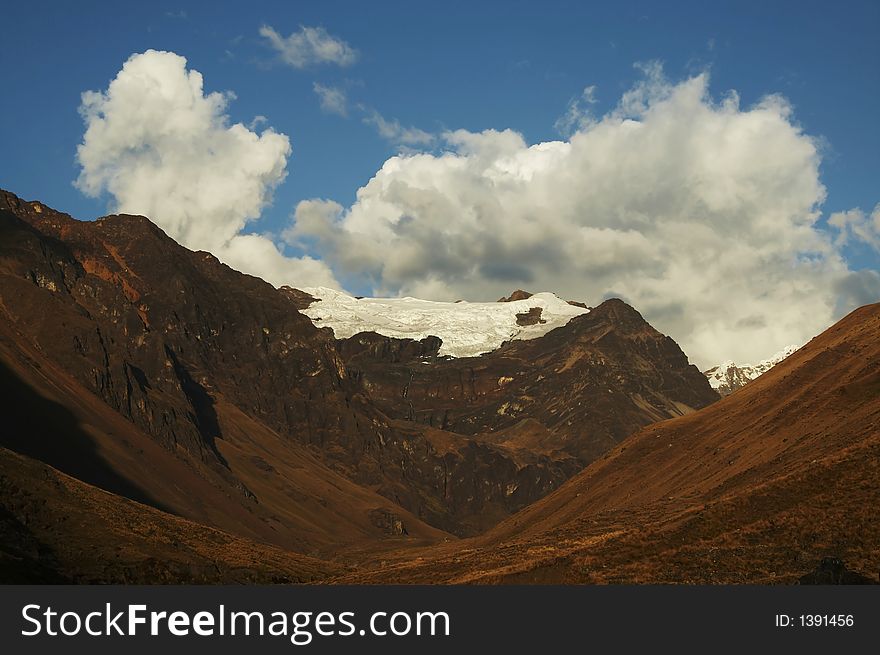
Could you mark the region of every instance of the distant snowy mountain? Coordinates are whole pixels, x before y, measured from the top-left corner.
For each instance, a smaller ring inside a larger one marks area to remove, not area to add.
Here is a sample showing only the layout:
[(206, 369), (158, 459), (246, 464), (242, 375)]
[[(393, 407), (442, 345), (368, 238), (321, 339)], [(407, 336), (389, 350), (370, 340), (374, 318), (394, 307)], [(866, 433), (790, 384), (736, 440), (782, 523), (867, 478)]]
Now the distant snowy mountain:
[(710, 384), (720, 395), (725, 396), (735, 391), (764, 373), (796, 351), (799, 347), (795, 345), (791, 345), (769, 358), (753, 365), (738, 365), (732, 361), (727, 361), (704, 372)]
[(544, 335), (553, 329), (565, 325), (574, 317), (588, 313), (589, 309), (571, 304), (550, 293), (539, 293), (523, 299), (506, 302), (437, 302), (410, 298), (356, 298), (329, 288), (318, 287), (301, 289), (319, 300), (303, 311), (319, 327), (331, 327), (336, 338), (344, 339), (361, 332), (371, 331), (385, 336), (420, 340), (428, 336), (438, 336), (443, 342), (438, 354), (456, 357), (476, 356), (497, 349), (503, 342), (513, 339), (533, 339)]

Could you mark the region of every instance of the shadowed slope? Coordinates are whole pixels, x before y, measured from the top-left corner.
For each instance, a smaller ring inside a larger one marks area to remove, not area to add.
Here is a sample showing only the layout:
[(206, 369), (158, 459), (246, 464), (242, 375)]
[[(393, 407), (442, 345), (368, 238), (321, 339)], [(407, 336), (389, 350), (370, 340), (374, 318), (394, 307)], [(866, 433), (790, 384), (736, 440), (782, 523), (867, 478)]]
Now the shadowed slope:
[(91, 436), (81, 426), (75, 414), (66, 407), (43, 396), (15, 374), (4, 362), (0, 359), (0, 396), (3, 400), (3, 428), (0, 432), (0, 445), (48, 464), (76, 478), (117, 494), (148, 504), (162, 508), (161, 504), (123, 476), (102, 458)]
[(335, 569), (332, 565), (254, 542), (173, 516), (85, 484), (36, 461), (0, 447), (0, 583), (37, 583), (56, 582), (134, 584), (193, 583), (290, 583), (319, 581)]

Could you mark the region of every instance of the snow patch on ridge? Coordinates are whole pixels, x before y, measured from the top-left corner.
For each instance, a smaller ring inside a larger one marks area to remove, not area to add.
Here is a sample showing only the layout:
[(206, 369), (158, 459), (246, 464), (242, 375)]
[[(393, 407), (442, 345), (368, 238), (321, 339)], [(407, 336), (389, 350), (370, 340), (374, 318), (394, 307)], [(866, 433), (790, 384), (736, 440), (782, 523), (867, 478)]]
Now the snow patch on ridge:
[(798, 350), (799, 346), (791, 345), (757, 364), (740, 366), (729, 360), (704, 372), (713, 389), (729, 392), (757, 378)]
[[(337, 339), (347, 338), (361, 332), (372, 331), (389, 337), (419, 340), (429, 336), (439, 337), (443, 342), (438, 354), (455, 357), (471, 357), (495, 350), (505, 341), (513, 339), (534, 339), (568, 323), (573, 317), (588, 313), (588, 309), (572, 305), (549, 292), (535, 294), (528, 299), (508, 302), (435, 302), (408, 297), (402, 298), (356, 298), (326, 287), (312, 287), (301, 290), (319, 299), (303, 311), (319, 327), (331, 327)], [(517, 316), (535, 307), (540, 307), (543, 323), (527, 326), (517, 325)]]

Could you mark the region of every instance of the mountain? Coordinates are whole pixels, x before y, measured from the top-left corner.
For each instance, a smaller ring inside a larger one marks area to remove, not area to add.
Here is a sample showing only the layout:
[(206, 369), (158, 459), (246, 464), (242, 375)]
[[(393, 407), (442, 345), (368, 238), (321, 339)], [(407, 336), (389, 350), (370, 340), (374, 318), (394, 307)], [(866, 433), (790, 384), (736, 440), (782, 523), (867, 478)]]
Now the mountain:
[[(429, 545), (479, 533), (552, 491), (632, 431), (656, 420), (689, 412), (718, 398), (672, 340), (657, 332), (622, 301), (610, 300), (591, 310), (542, 296), (511, 314), (521, 330), (544, 330), (555, 311), (574, 317), (531, 339), (504, 341), (478, 357), (450, 357), (441, 353), (443, 340), (432, 335), (416, 340), (363, 332), (341, 339), (304, 313), (320, 301), (302, 290), (273, 286), (225, 266), (209, 253), (187, 251), (144, 217), (113, 214), (91, 222), (78, 221), (43, 204), (0, 191), (0, 389), (6, 406), (0, 456), (51, 467), (46, 476), (66, 475), (87, 486), (159, 510), (158, 516), (175, 516), (248, 541), (322, 559)], [(30, 521), (27, 509), (2, 499), (6, 531)], [(63, 529), (39, 538), (46, 549), (64, 541)], [(72, 559), (58, 575), (81, 580)], [(28, 492), (46, 499), (39, 479)], [(547, 319), (533, 310), (552, 306)], [(159, 539), (153, 558), (164, 557)]]
[(386, 567), (342, 576), (340, 582), (406, 582), (537, 583), (792, 583), (834, 561), (862, 574), (851, 577), (877, 581), (880, 568), (880, 523), (875, 519), (880, 495), (880, 303), (858, 309), (741, 390), (697, 412), (643, 428), (597, 460), (556, 491), (474, 539), (385, 558)]
[[(0, 445), (40, 460), (89, 484), (242, 536), (309, 553), (388, 536), (384, 516), (396, 516), (407, 525), (409, 539), (433, 540), (446, 537), (382, 495), (334, 470), (311, 444), (330, 435), (351, 416), (334, 341), (291, 307), (295, 301), (258, 279), (235, 272), (208, 254), (184, 250), (143, 217), (113, 216), (87, 224), (36, 203), (24, 203), (7, 193), (0, 197), (0, 375), (8, 404)], [(352, 428), (345, 436), (356, 439), (360, 432)]]
[(481, 357), (434, 358), (428, 366), (424, 355), (403, 360), (383, 356), (378, 348), (388, 337), (367, 333), (341, 341), (341, 354), (358, 387), (386, 416), (470, 436), (481, 442), (519, 453), (540, 453), (561, 462), (574, 458), (576, 471), (647, 423), (687, 413), (714, 402), (718, 398), (673, 340), (654, 330), (637, 311), (615, 298), (575, 317), (540, 338), (511, 340)]
[(741, 366), (730, 360), (709, 369), (704, 372), (711, 386), (722, 396), (728, 395), (760, 376), (785, 359), (799, 348), (795, 345), (791, 345), (757, 364)]

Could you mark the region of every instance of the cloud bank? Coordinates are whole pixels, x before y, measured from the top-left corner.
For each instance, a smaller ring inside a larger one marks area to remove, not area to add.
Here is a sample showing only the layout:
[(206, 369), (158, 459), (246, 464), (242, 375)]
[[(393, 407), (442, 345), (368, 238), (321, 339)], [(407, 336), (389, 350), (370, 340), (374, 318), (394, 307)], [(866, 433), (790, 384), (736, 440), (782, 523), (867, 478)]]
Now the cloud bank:
[(259, 33), (277, 53), (283, 62), (297, 69), (302, 69), (314, 64), (333, 64), (341, 66), (348, 66), (354, 63), (358, 57), (358, 52), (343, 40), (330, 34), (322, 27), (301, 26), (299, 30), (291, 33), (288, 37), (283, 37), (271, 26), (265, 25), (260, 28)]
[(204, 93), (201, 73), (186, 68), (186, 59), (171, 52), (149, 51), (131, 56), (104, 92), (84, 92), (80, 109), (87, 128), (76, 155), (82, 170), (75, 185), (86, 194), (94, 197), (106, 192), (113, 196), (115, 212), (147, 215), (176, 240), (189, 248), (209, 250), (227, 264), (277, 284), (337, 286), (334, 277), (325, 263), (309, 258), (286, 258), (267, 236), (241, 233), (271, 200), (272, 190), (284, 179), (291, 148), (288, 137), (267, 127), (259, 134), (239, 123), (231, 124), (225, 111), (232, 94)]
[[(878, 275), (850, 271), (831, 235), (815, 225), (826, 193), (819, 176), (820, 155), (815, 141), (800, 130), (785, 99), (772, 95), (745, 109), (733, 92), (719, 101), (710, 97), (706, 73), (673, 85), (656, 65), (647, 65), (642, 80), (622, 96), (616, 108), (601, 118), (582, 120), (595, 92), (590, 89), (576, 102), (564, 127), (577, 129), (568, 140), (530, 145), (515, 131), (447, 132), (444, 152), (401, 155), (389, 158), (347, 209), (332, 200), (313, 199), (299, 203), (285, 238), (291, 243), (310, 243), (338, 273), (363, 279), (376, 294), (407, 295), (441, 300), (498, 298), (516, 287), (550, 291), (594, 304), (609, 296), (620, 296), (634, 305), (659, 329), (673, 336), (696, 363), (704, 368), (723, 360), (757, 361), (791, 343), (802, 343), (829, 325), (858, 298), (880, 295)], [(867, 216), (835, 220), (856, 235), (868, 229)]]

